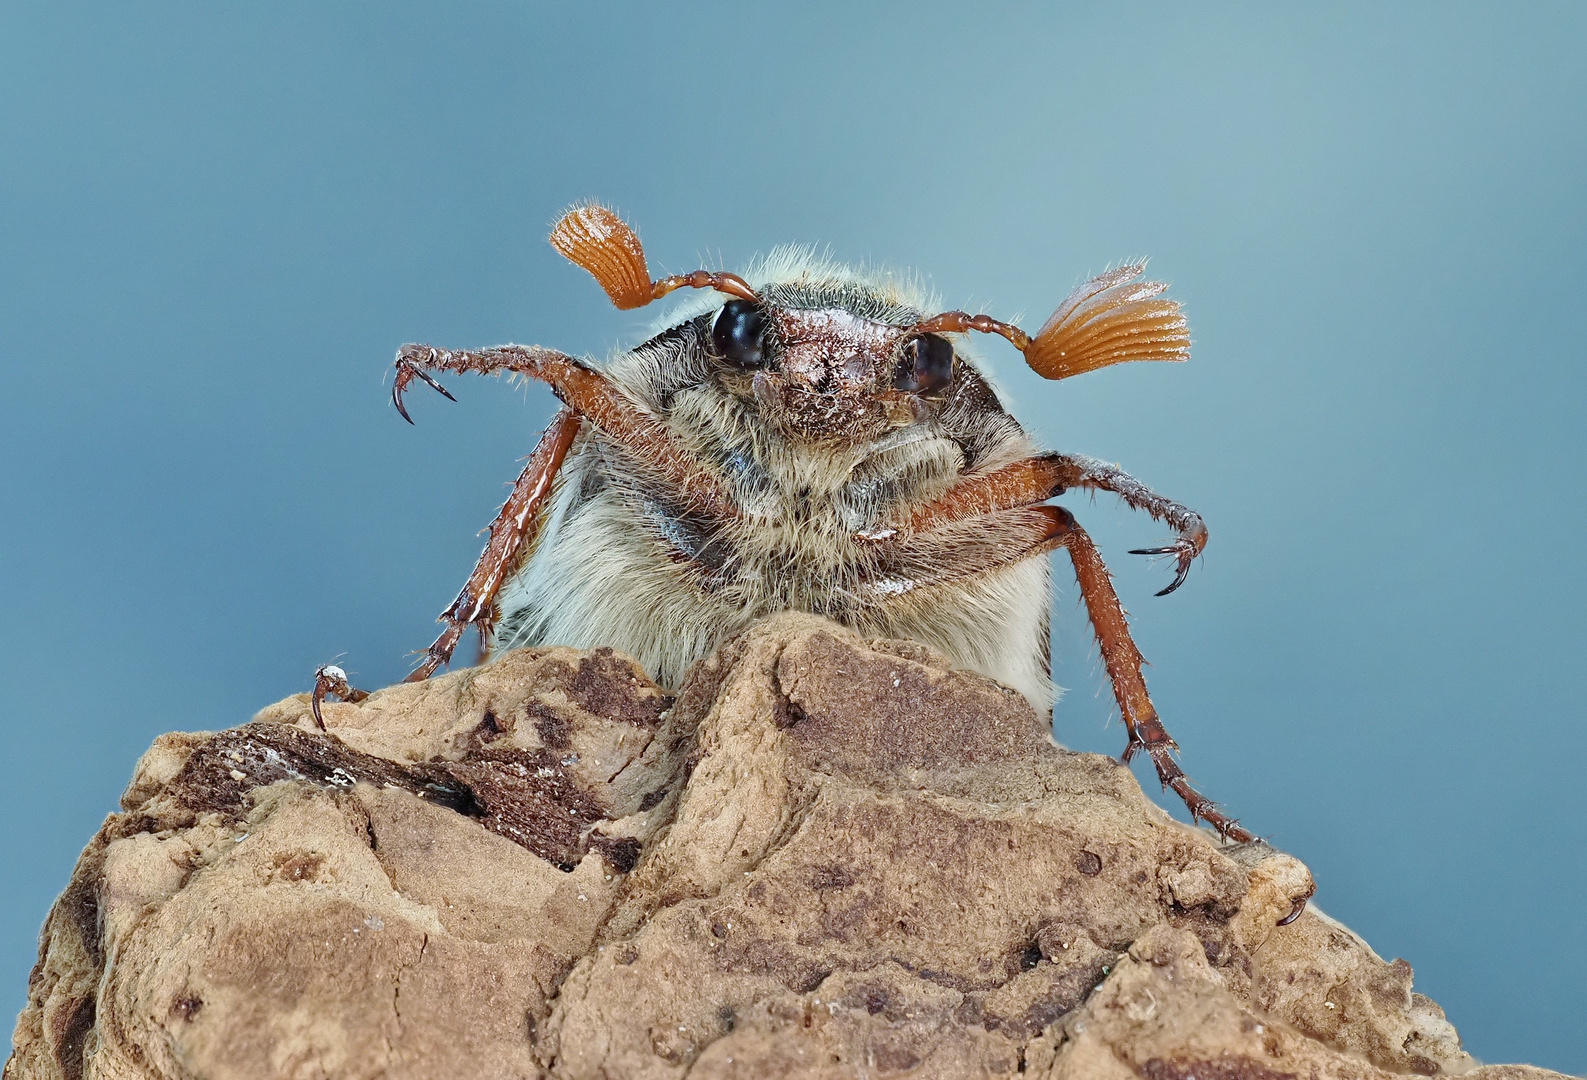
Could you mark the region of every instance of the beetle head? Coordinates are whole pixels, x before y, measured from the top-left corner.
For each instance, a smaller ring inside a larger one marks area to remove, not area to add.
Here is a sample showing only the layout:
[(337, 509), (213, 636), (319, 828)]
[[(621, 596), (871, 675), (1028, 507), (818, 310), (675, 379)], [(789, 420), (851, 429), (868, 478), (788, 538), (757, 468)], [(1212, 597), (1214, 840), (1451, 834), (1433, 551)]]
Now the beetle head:
[(914, 334), (910, 327), (868, 317), (841, 304), (808, 307), (733, 299), (713, 315), (711, 337), (712, 356), (721, 363), (730, 389), (752, 395), (762, 416), (787, 437), (804, 442), (859, 442), (926, 417), (950, 384), (955, 364), (952, 346), (942, 336)]
[(1188, 359), (1189, 334), (1178, 304), (1161, 296), (1166, 284), (1139, 280), (1145, 263), (1127, 264), (1101, 274), (1074, 289), (1033, 338), (1015, 325), (957, 310), (929, 317), (897, 308), (874, 312), (878, 297), (861, 288), (842, 289), (823, 303), (821, 282), (806, 290), (772, 285), (759, 292), (735, 274), (702, 271), (652, 280), (638, 236), (611, 210), (592, 204), (572, 208), (553, 228), (550, 241), (557, 250), (592, 274), (618, 308), (637, 308), (680, 288), (714, 289), (731, 297), (713, 319), (711, 334), (713, 355), (727, 366), (730, 383), (749, 388), (765, 417), (790, 437), (803, 441), (857, 441), (926, 417), (951, 384), (957, 362), (946, 334), (974, 331), (1001, 335), (1021, 350), (1030, 366), (1046, 378), (1059, 379), (1123, 361)]

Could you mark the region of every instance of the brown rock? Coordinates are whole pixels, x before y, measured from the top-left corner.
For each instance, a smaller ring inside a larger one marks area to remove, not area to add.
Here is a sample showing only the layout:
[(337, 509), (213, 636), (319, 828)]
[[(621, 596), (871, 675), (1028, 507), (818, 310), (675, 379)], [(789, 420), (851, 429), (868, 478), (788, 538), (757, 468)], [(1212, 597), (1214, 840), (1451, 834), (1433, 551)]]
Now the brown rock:
[(1261, 844), (1228, 848), (1167, 818), (1115, 761), (1058, 749), (1023, 698), (912, 643), (866, 641), (818, 618), (782, 615), (729, 643), (693, 670), (675, 701), (611, 651), (523, 650), (487, 666), (325, 707), (329, 735), (316, 731), (301, 694), (229, 732), (159, 738), (50, 914), (5, 1078), (498, 1077), (1123, 1077), (1264, 1080), (1463, 1072), (1487, 1080), (1558, 1075), (1517, 1066), (1474, 1068), (1436, 1005), (1412, 992), (1409, 965), (1384, 962), (1344, 927), (1311, 910), (1287, 927), (1275, 925), (1314, 887), (1304, 865)]

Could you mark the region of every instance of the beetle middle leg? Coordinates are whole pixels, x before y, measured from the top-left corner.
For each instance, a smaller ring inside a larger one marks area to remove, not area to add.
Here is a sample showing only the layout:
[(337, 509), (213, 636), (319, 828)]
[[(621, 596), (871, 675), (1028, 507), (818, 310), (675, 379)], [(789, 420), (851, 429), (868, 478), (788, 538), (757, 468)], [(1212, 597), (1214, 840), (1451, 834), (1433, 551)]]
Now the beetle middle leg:
[(398, 353), (392, 401), (406, 419), (403, 394), (416, 379), (451, 397), (429, 371), (486, 374), (514, 373), (546, 382), (567, 406), (548, 429), (490, 530), (490, 539), (474, 571), (451, 607), (439, 617), (446, 626), (407, 681), (422, 681), (448, 662), (465, 628), (472, 623), (486, 629), (494, 615), (496, 594), (521, 561), (520, 554), (532, 540), (552, 482), (583, 420), (588, 420), (676, 493), (681, 504), (706, 516), (720, 518), (737, 516), (738, 510), (718, 479), (676, 444), (663, 425), (614, 386), (603, 374), (562, 353), (541, 347), (512, 345), (469, 351), (445, 350), (426, 345), (405, 345)]
[(1139, 750), (1146, 750), (1164, 787), (1180, 795), (1194, 819), (1204, 820), (1227, 838), (1242, 843), (1257, 838), (1194, 788), (1173, 755), (1178, 746), (1164, 728), (1148, 693), (1142, 670), (1145, 663), (1130, 634), (1126, 616), (1104, 564), (1092, 540), (1067, 509), (1049, 504), (965, 516), (927, 531), (879, 541), (869, 587), (874, 601), (995, 569), (1062, 547), (1068, 551), (1129, 738), (1122, 760), (1127, 763)]
[(1182, 585), (1195, 558), (1206, 548), (1209, 533), (1199, 513), (1159, 494), (1113, 464), (1080, 455), (1047, 453), (1009, 463), (984, 473), (964, 477), (939, 499), (914, 508), (905, 524), (912, 530), (928, 529), (966, 517), (1039, 504), (1075, 488), (1110, 491), (1130, 506), (1175, 529), (1179, 535), (1171, 544), (1156, 548), (1138, 549), (1131, 554), (1173, 555), (1177, 564), (1175, 580), (1156, 595), (1166, 595)]
[[(498, 592), (531, 545), (538, 530), (545, 502), (553, 488), (555, 478), (580, 427), (582, 417), (575, 410), (564, 408), (553, 418), (489, 529), (489, 539), (468, 580), (452, 604), (438, 618), (446, 627), (424, 653), (424, 659), (404, 681), (412, 682), (427, 679), (449, 661), (465, 629), (471, 624), (480, 626), (482, 643), (488, 636)], [(350, 702), (362, 701), (368, 694), (350, 687), (341, 668), (328, 664), (317, 670), (311, 705), (315, 722), (325, 730), (320, 706), (328, 694)]]
[(1129, 632), (1126, 615), (1094, 543), (1069, 512), (1061, 507), (1042, 507), (1050, 512), (1061, 545), (1069, 554), (1129, 738), (1122, 760), (1127, 763), (1139, 749), (1147, 751), (1162, 784), (1180, 796), (1194, 819), (1205, 820), (1224, 837), (1241, 843), (1257, 838), (1193, 787), (1173, 755), (1178, 747), (1161, 722), (1149, 696), (1142, 671), (1144, 661)]

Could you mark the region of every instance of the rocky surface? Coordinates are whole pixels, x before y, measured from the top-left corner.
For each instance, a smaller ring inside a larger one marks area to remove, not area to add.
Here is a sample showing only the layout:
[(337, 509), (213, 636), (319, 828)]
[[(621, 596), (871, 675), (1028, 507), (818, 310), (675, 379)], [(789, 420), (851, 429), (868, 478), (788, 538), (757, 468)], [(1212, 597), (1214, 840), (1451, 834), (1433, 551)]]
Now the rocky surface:
[(301, 694), (222, 734), (172, 734), (157, 739), (50, 915), (5, 1078), (486, 1077), (1037, 1077), (1256, 1080), (1464, 1073), (1484, 1080), (1559, 1075), (1522, 1066), (1475, 1066), (1436, 1004), (1412, 992), (1410, 965), (1384, 962), (1348, 930), (1313, 910), (1277, 926), (1314, 887), (1304, 865), (1261, 844), (1227, 847), (1166, 817), (1114, 760), (1058, 749), (1023, 698), (907, 642), (867, 641), (812, 617), (784, 616), (761, 625), (694, 669), (675, 701), (611, 651), (520, 650), (491, 665), (329, 706), (321, 734)]

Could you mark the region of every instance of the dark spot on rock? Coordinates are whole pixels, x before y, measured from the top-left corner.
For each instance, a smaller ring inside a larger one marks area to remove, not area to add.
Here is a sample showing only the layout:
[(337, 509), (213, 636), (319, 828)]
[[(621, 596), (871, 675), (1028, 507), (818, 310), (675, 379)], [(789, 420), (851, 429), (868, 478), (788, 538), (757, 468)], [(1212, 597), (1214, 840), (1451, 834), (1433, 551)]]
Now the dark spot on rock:
[(852, 872), (840, 866), (834, 865), (814, 867), (811, 872), (810, 887), (817, 891), (841, 890), (855, 884), (856, 878)]
[(95, 1024), (96, 1014), (96, 997), (91, 993), (86, 997), (80, 1000), (69, 1010), (63, 1010), (55, 1016), (53, 1039), (57, 1066), (65, 1080), (82, 1080), (84, 1073), (84, 1053), (87, 1036)]
[[(785, 650), (777, 662), (775, 688), (788, 700), (788, 718), (803, 717), (793, 727), (796, 744), (811, 766), (822, 772), (874, 778), (907, 769), (956, 769), (969, 765), (1027, 759), (1048, 744), (1045, 727), (1022, 695), (927, 664), (855, 647), (830, 634), (817, 632)], [(775, 718), (782, 725), (780, 705)]]
[[(693, 772), (699, 764), (703, 756), (702, 752), (697, 747), (685, 758), (680, 780), (685, 787), (691, 778)], [(684, 740), (678, 739), (669, 751), (675, 755), (678, 749)]]
[(179, 997), (172, 1001), (167, 1014), (172, 1018), (190, 1022), (199, 1012), (202, 1008), (204, 1003), (200, 998), (194, 995), (188, 994)]
[(124, 823), (119, 827), (113, 827), (110, 831), (115, 839), (123, 838), (141, 833), (155, 833), (167, 828), (167, 824), (163, 823), (154, 815), (146, 813), (131, 813), (126, 815)]
[(795, 994), (806, 994), (820, 986), (831, 973), (831, 967), (820, 963), (822, 956), (812, 956), (810, 950), (797, 947), (792, 943), (762, 937), (752, 931), (730, 936), (719, 948), (719, 963), (731, 970), (746, 974), (770, 977)]
[(463, 786), (481, 809), (481, 824), (552, 863), (564, 867), (576, 864), (591, 844), (585, 836), (586, 822), (600, 821), (605, 815), (593, 796), (561, 764), (556, 754), (548, 750), (532, 751), (505, 747), (480, 749), (455, 762), (431, 762), (415, 768), (443, 775), (450, 784)]
[(639, 952), (632, 944), (623, 946), (622, 950), (617, 955), (616, 962), (621, 965), (626, 966), (631, 965), (636, 962), (639, 957)]
[[(96, 967), (103, 964), (103, 945), (100, 933), (98, 892), (94, 875), (76, 874), (57, 902), (57, 910), (63, 914), (71, 927), (75, 930), (82, 945)], [(103, 855), (99, 859), (102, 866)]]
[(713, 920), (710, 925), (710, 931), (714, 937), (721, 939), (727, 937), (727, 930), (725, 925), (719, 920)]
[(1209, 963), (1215, 966), (1223, 950), (1222, 944), (1217, 939), (1207, 938), (1202, 941), (1204, 953)]
[(1297, 1074), (1272, 1070), (1251, 1058), (1242, 1056), (1226, 1056), (1210, 1060), (1193, 1060), (1182, 1058), (1152, 1058), (1138, 1066), (1136, 1071), (1147, 1080), (1297, 1080)]
[(1082, 849), (1077, 855), (1075, 861), (1076, 869), (1082, 874), (1089, 877), (1094, 877), (1100, 874), (1103, 867), (1102, 859), (1097, 854)]
[(643, 848), (642, 843), (639, 839), (631, 837), (608, 837), (598, 833), (592, 833), (590, 839), (591, 847), (599, 851), (607, 863), (616, 871), (625, 874), (631, 872), (640, 859)]
[(408, 788), (427, 801), (451, 810), (463, 816), (475, 819), (483, 819), (487, 814), (487, 810), (467, 785), (439, 778), (420, 782), (416, 788)]
[(1036, 968), (1043, 959), (1042, 950), (1038, 942), (1033, 940), (1026, 947), (1020, 955), (1020, 969), (1027, 971)]
[(1438, 1063), (1420, 1055), (1413, 1055), (1408, 1062), (1408, 1066), (1411, 1072), (1419, 1075), (1430, 1076), (1437, 1075), (1442, 1071)]
[(448, 797), (463, 797), (466, 789), (445, 783), (445, 775), (406, 766), (352, 749), (335, 737), (282, 724), (253, 724), (214, 735), (191, 755), (166, 790), (179, 805), (200, 813), (214, 811), (236, 819), (245, 814), (253, 789), (284, 780), (295, 780), (334, 790), (349, 790), (360, 780), (380, 786), (400, 786), (446, 806)]
[(475, 744), (485, 744), (496, 740), (508, 731), (510, 726), (504, 727), (491, 708), (487, 707), (484, 711), (482, 719), (475, 727), (472, 733)]
[(639, 806), (639, 811), (648, 811), (661, 803), (666, 796), (666, 789), (658, 789), (646, 793), (641, 799)]
[(889, 1003), (890, 995), (886, 987), (867, 987), (864, 992), (862, 1000), (867, 1013), (871, 1015), (875, 1015), (883, 1011)]
[(571, 724), (540, 702), (534, 702), (529, 707), (529, 716), (534, 719), (535, 728), (543, 745), (552, 749), (565, 749), (571, 745)]
[(773, 709), (773, 721), (778, 730), (787, 730), (807, 719), (807, 715), (802, 707), (785, 696), (779, 693), (775, 699)]
[(641, 692), (652, 687), (647, 681), (642, 682), (636, 670), (627, 660), (619, 658), (611, 648), (603, 647), (594, 650), (581, 659), (577, 673), (567, 689), (568, 698), (591, 714), (640, 726), (653, 727), (659, 723), (661, 715), (671, 706), (673, 699)]
[(1387, 1009), (1403, 1008), (1410, 995), (1414, 977), (1412, 966), (1404, 958), (1395, 958), (1385, 969), (1379, 969), (1367, 983), (1367, 988), (1375, 1001)]
[(724, 1032), (732, 1032), (736, 1026), (736, 1017), (735, 1012), (731, 1006), (723, 1005), (718, 1011), (718, 1019)]

